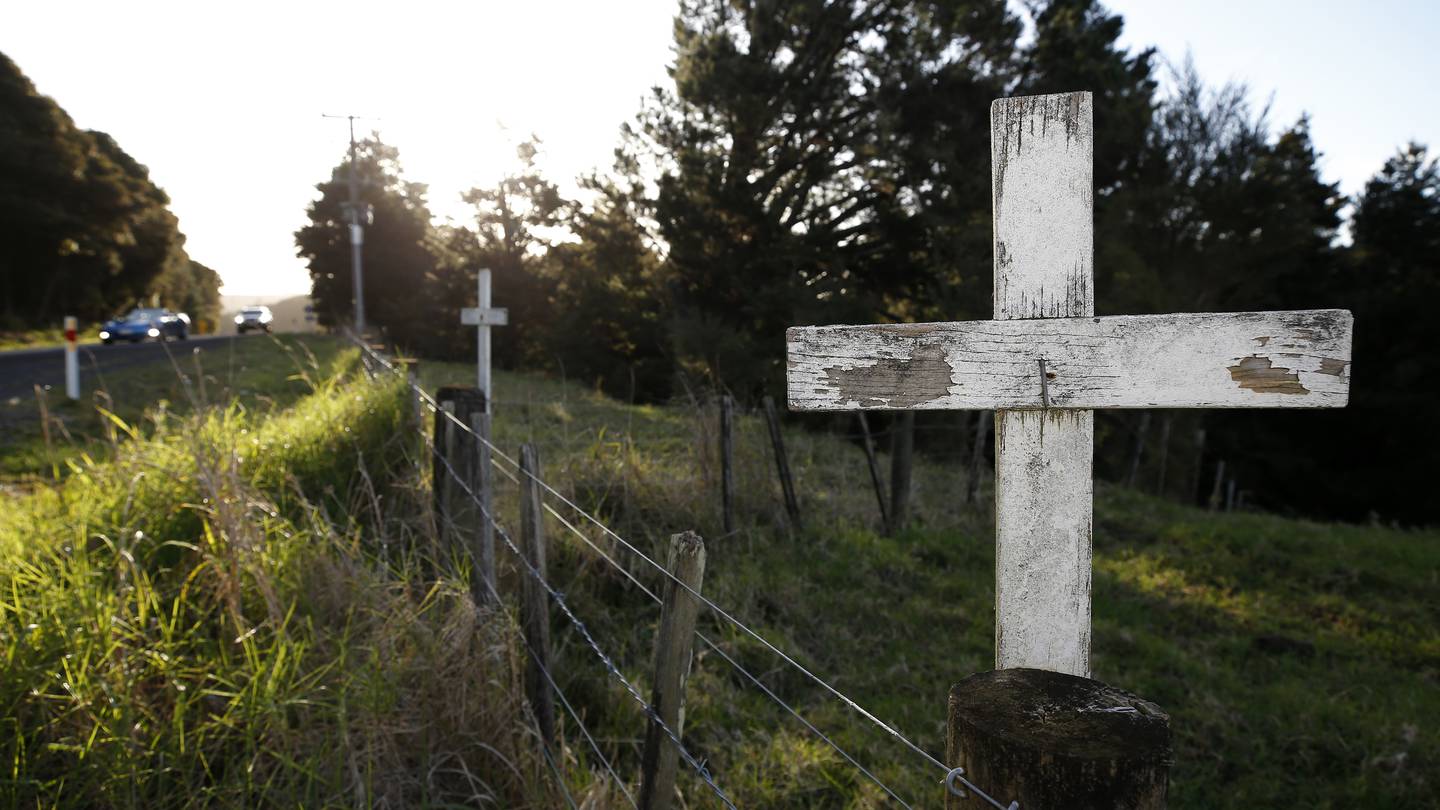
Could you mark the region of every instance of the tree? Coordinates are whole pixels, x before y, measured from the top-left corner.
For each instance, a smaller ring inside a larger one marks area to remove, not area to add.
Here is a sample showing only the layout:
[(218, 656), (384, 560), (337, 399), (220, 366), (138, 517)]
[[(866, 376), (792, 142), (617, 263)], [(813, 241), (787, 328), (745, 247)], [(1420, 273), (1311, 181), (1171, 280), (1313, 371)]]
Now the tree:
[(1432, 478), (1432, 460), (1440, 455), (1440, 430), (1431, 418), (1440, 368), (1428, 331), (1429, 306), (1440, 297), (1440, 164), (1423, 145), (1411, 143), (1386, 162), (1355, 201), (1351, 222), (1352, 242), (1344, 275), (1328, 286), (1354, 311), (1356, 319), (1352, 398), (1340, 418), (1315, 427), (1336, 440), (1322, 443), (1325, 452), (1311, 481), (1326, 484), (1311, 509), (1350, 518), (1373, 516), (1414, 524), (1440, 523), (1440, 511), (1431, 499), (1417, 496), (1417, 485)]
[(510, 309), (510, 325), (505, 328), (506, 340), (494, 342), (494, 360), (501, 367), (536, 366), (548, 365), (544, 347), (544, 335), (551, 318), (548, 302), (549, 282), (545, 277), (544, 253), (560, 235), (562, 213), (567, 204), (554, 184), (543, 176), (536, 164), (542, 143), (533, 136), (517, 146), (518, 170), (507, 175), (494, 188), (472, 188), (461, 196), (475, 211), (475, 229), (468, 240), (459, 241), (460, 276), (468, 281), (467, 301), (473, 299), (476, 273), (482, 268), (491, 269), (494, 299)]
[(945, 198), (948, 190), (935, 176), (961, 164), (973, 169), (984, 157), (940, 138), (968, 128), (934, 116), (937, 111), (962, 108), (968, 124), (973, 108), (946, 103), (995, 83), (985, 77), (1010, 51), (1019, 28), (1001, 3), (827, 2), (739, 5), (718, 1), (683, 3), (677, 23), (673, 90), (659, 90), (640, 122), (660, 169), (654, 215), (664, 244), (675, 314), (674, 342), (680, 362), (746, 393), (782, 380), (780, 334), (789, 325), (849, 319), (906, 319), (918, 289), (936, 289), (935, 232), (918, 219), (927, 201)]
[(169, 264), (183, 260), (183, 239), (165, 193), (150, 181), (148, 171), (105, 133), (81, 130), (53, 100), (40, 94), (12, 61), (0, 54), (0, 308), (0, 320), (19, 328), (52, 323), (65, 313), (98, 320), (150, 293), (152, 285)]
[[(418, 293), (435, 270), (437, 246), (425, 197), (426, 186), (404, 179), (397, 149), (372, 136), (357, 145), (355, 168), (359, 178), (361, 201), (370, 205), (374, 220), (366, 227), (363, 260), (366, 317), (403, 345), (423, 341), (435, 317)], [(331, 171), (330, 179), (316, 186), (321, 196), (307, 207), (309, 222), (295, 233), (298, 256), (306, 260), (312, 283), (312, 297), (320, 323), (331, 326), (349, 321), (354, 299), (349, 224), (343, 205), (349, 200), (349, 156)]]
[(674, 371), (669, 344), (670, 306), (664, 294), (661, 259), (650, 247), (636, 207), (638, 192), (592, 176), (586, 186), (598, 197), (592, 206), (568, 205), (567, 227), (577, 241), (556, 244), (547, 255), (552, 282), (550, 308), (553, 315), (546, 328), (548, 355), (563, 359), (564, 372), (595, 382), (613, 396), (646, 402), (668, 398)]

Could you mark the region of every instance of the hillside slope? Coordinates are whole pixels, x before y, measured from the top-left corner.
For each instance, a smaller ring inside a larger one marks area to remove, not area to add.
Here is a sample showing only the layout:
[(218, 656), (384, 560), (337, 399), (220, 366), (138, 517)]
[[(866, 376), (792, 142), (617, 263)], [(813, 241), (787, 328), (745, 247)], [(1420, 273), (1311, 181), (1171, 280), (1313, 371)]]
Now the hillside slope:
[[(1096, 677), (1151, 698), (1172, 713), (1176, 743), (1172, 807), (1432, 807), (1440, 747), (1433, 719), (1440, 715), (1440, 572), (1440, 538), (1436, 534), (1290, 520), (1262, 514), (1213, 514), (1102, 484), (1097, 493), (1094, 596)], [(943, 754), (946, 690), (965, 675), (992, 666), (993, 528), (989, 517), (957, 504), (963, 480), (952, 468), (923, 462), (916, 468), (916, 525), (895, 539), (878, 535), (863, 453), (844, 440), (787, 426), (786, 436), (808, 527), (786, 532), (763, 420), (750, 414), (737, 421), (740, 530), (721, 537), (713, 408), (630, 406), (552, 379), (499, 374), (495, 437), (509, 451), (528, 439), (539, 446), (544, 476), (654, 557), (671, 532), (696, 528), (708, 539), (707, 593), (776, 644), (934, 754)], [(715, 654), (700, 653), (690, 691), (686, 734), (739, 806), (886, 807), (884, 794)], [(706, 616), (701, 626), (721, 647), (916, 806), (936, 806), (939, 773), (735, 629)], [(615, 645), (623, 668), (645, 680), (656, 611), (645, 598), (564, 526), (551, 523), (553, 577), (603, 644)], [(633, 738), (641, 721), (562, 619), (554, 620), (567, 691), (577, 692), (602, 734)], [(471, 380), (470, 366), (426, 363), (421, 374), (428, 386)], [(591, 526), (584, 532), (651, 585), (651, 572)], [(706, 789), (691, 778), (686, 799), (708, 807)], [(513, 495), (503, 489), (499, 515), (514, 521)], [(627, 763), (635, 751), (620, 745), (616, 754)]]

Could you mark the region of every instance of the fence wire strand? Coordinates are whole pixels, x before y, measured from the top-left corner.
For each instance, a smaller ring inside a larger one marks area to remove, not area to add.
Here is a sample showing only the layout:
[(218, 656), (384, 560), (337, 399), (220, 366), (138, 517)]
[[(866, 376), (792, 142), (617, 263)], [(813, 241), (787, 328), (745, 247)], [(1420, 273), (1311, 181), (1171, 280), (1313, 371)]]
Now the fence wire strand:
[[(521, 633), (520, 638), (526, 649), (527, 653), (583, 736), (591, 749), (600, 760), (605, 770), (622, 793), (631, 807), (638, 809), (637, 803), (624, 781), (614, 769), (613, 764), (605, 755), (597, 742), (553, 676), (543, 664), (537, 652), (527, 639)], [(477, 576), (485, 587), (495, 606), (502, 611), (508, 621), (518, 624), (512, 613), (504, 607), (504, 601), (493, 583), (476, 572), (472, 572), (472, 576)], [(444, 460), (430, 437), (422, 435), (428, 449), (437, 458)]]
[(429, 445), (454, 483), (460, 487), (480, 511), (484, 519), (495, 529), (495, 533), (513, 553), (523, 568), (546, 592), (569, 620), (571, 624), (612, 675), (641, 706), (643, 712), (675, 745), (680, 756), (729, 810), (738, 810), (704, 765), (688, 751), (678, 735), (659, 715), (638, 689), (620, 670), (610, 655), (604, 651), (584, 623), (569, 606), (563, 593), (553, 587), (525, 556), (504, 528), (484, 506), (481, 500), (458, 474), (451, 463), (434, 446), (433, 442)]
[[(839, 700), (845, 706), (890, 735), (920, 757), (946, 773), (942, 783), (955, 795), (965, 795), (952, 783), (959, 782), (983, 800), (1000, 810), (1019, 810), (1019, 802), (1003, 804), (967, 779), (960, 768), (951, 768), (807, 668), (697, 590), (674, 576), (671, 572), (540, 477), (523, 468), (518, 461), (443, 408), (437, 401), (364, 342), (357, 341), (372, 358), (404, 379), (408, 387), (434, 414), (443, 414), (449, 422), (492, 451), (491, 464), (517, 485), (519, 472), (668, 579), (676, 583), (712, 611)], [(674, 742), (683, 758), (730, 810), (736, 809), (703, 765), (691, 756), (680, 740), (606, 654), (556, 589), (533, 567), (496, 519), (488, 512), (475, 492), (465, 483), (428, 436), (427, 445), (444, 466), (448, 474), (470, 498), (528, 572), (542, 586), (610, 672), (641, 705), (646, 715)], [(826, 743), (903, 807), (911, 807), (887, 786), (701, 632), (695, 633), (701, 641)], [(593, 541), (549, 505), (542, 502), (545, 509), (656, 602), (660, 599), (625, 567), (599, 548)], [(509, 471), (494, 459), (502, 458), (515, 468)]]

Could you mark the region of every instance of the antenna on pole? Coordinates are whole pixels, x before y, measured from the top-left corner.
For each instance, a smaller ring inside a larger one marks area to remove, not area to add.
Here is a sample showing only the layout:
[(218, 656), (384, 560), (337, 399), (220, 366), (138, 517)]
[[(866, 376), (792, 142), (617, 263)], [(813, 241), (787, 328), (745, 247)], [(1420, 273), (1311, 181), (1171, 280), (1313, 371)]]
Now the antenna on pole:
[(355, 137), (354, 124), (356, 120), (376, 120), (353, 115), (334, 115), (321, 113), (323, 118), (346, 119), (349, 125), (349, 198), (344, 207), (349, 223), (351, 239), (354, 303), (354, 326), (357, 332), (363, 334), (366, 329), (363, 287), (363, 258), (362, 253), (364, 225), (369, 224), (372, 218), (372, 209), (359, 201), (359, 180), (356, 168), (357, 143)]

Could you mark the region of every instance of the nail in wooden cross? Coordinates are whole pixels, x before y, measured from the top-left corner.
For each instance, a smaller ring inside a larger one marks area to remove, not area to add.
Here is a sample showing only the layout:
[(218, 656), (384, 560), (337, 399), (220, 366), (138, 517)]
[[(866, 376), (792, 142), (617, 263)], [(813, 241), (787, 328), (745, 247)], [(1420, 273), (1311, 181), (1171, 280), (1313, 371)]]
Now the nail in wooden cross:
[(1093, 264), (1092, 97), (1088, 92), (997, 100), (991, 108), (995, 321), (790, 328), (787, 333), (789, 406), (796, 410), (996, 409), (996, 667), (1036, 667), (1088, 677), (1090, 648), (1093, 409), (1100, 408), (1342, 408), (1348, 399), (1352, 316), (1343, 310), (1094, 317)]

